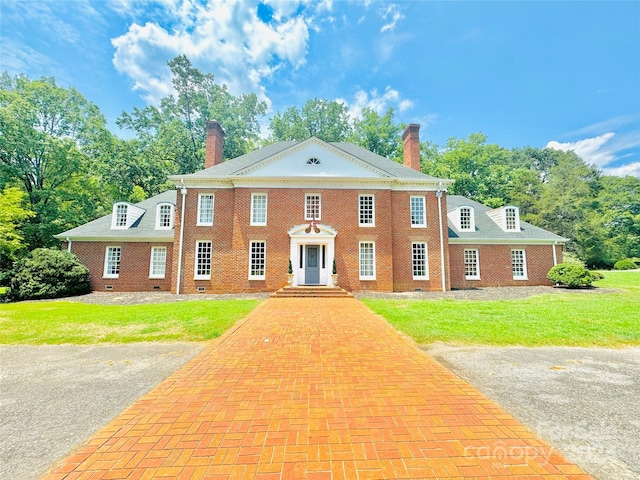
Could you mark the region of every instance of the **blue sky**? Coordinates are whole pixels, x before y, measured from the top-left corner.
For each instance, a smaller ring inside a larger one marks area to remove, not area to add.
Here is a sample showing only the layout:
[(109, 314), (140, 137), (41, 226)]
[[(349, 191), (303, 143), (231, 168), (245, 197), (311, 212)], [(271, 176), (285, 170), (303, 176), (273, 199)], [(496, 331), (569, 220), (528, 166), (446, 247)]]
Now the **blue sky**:
[(2, 0), (0, 7), (0, 70), (14, 74), (23, 73), (31, 78), (54, 76), (60, 86), (73, 86), (101, 108), (116, 134), (115, 120), (121, 112), (152, 103), (172, 92), (166, 61), (185, 53), (199, 70), (211, 73), (234, 94), (255, 93), (270, 104), (265, 126), (272, 115), (315, 98), (343, 101), (355, 117), (365, 105), (382, 113), (393, 106), (397, 121), (421, 124), (421, 140), (444, 145), (449, 137), (465, 138), (473, 132), (484, 132), (490, 142), (509, 148), (527, 146), (572, 149), (608, 174), (640, 176), (640, 1), (494, 2), (354, 1), (110, 0)]

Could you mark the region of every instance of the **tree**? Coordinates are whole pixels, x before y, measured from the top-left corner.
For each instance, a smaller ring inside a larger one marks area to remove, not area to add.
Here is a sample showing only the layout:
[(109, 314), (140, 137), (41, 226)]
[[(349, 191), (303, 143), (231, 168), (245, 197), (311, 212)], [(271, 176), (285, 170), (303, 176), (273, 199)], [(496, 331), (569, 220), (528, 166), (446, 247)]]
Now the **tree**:
[(351, 126), (349, 122), (348, 111), (345, 105), (339, 102), (316, 99), (311, 99), (306, 102), (302, 110), (292, 107), (286, 110), (284, 114), (277, 113), (270, 121), (271, 139), (275, 141), (302, 141), (314, 136), (327, 142), (338, 142), (345, 141), (351, 133)]
[(6, 185), (21, 185), (28, 196), (30, 208), (35, 214), (23, 228), (23, 234), (29, 248), (52, 245), (56, 242), (51, 236), (64, 229), (92, 218), (95, 206), (101, 202), (89, 191), (92, 183), (88, 177), (90, 159), (86, 153), (95, 139), (108, 134), (105, 120), (97, 106), (85, 99), (77, 90), (58, 87), (54, 79), (46, 78), (31, 80), (22, 75), (12, 77), (3, 73), (0, 83), (0, 160), (1, 167), (0, 188)]
[(20, 227), (23, 222), (34, 215), (32, 211), (25, 207), (26, 199), (26, 194), (18, 188), (14, 187), (6, 187), (0, 194), (0, 283), (7, 279), (8, 273), (17, 257), (18, 253), (27, 247), (20, 232)]
[(406, 126), (403, 124), (393, 124), (394, 112), (390, 107), (382, 117), (376, 112), (369, 108), (363, 108), (361, 118), (353, 121), (353, 129), (348, 141), (390, 159), (393, 159), (402, 163), (402, 149), (401, 134)]
[(532, 219), (535, 224), (572, 240), (568, 245), (569, 250), (575, 252), (589, 265), (594, 265), (595, 260), (602, 254), (597, 251), (599, 247), (591, 242), (600, 234), (594, 227), (592, 218), (597, 206), (597, 197), (602, 187), (599, 170), (586, 164), (580, 157), (573, 152), (564, 152), (556, 151), (557, 164), (549, 169), (548, 181), (544, 185), (538, 204), (538, 212)]
[(146, 170), (153, 171), (156, 182), (163, 183), (168, 174), (191, 173), (204, 167), (204, 149), (207, 120), (217, 120), (223, 127), (226, 133), (223, 149), (223, 158), (233, 158), (249, 152), (259, 141), (260, 126), (257, 119), (266, 112), (266, 103), (258, 100), (256, 94), (233, 95), (228, 92), (226, 85), (215, 84), (214, 74), (202, 72), (193, 66), (186, 56), (181, 55), (168, 62), (175, 93), (161, 99), (159, 106), (149, 106), (142, 109), (134, 108), (133, 113), (123, 113), (117, 121), (118, 126), (131, 130), (137, 135), (138, 147)]

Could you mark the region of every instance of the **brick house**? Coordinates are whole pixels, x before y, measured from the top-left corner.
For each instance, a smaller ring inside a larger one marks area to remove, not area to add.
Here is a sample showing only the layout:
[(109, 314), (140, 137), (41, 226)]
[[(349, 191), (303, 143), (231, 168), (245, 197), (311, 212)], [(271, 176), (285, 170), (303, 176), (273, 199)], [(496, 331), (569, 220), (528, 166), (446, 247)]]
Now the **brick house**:
[(562, 246), (566, 239), (521, 221), (515, 205), (492, 209), (461, 196), (446, 195), (452, 180), (435, 178), (420, 172), (419, 125), (411, 124), (404, 133), (404, 166), (347, 142), (328, 143), (313, 137), (301, 142), (279, 142), (223, 163), (222, 158), (223, 130), (217, 122), (207, 122), (205, 169), (196, 173), (170, 177), (176, 188), (134, 205), (126, 202), (115, 203), (113, 213), (56, 236), (90, 269), (93, 290), (135, 291), (156, 290), (180, 293), (217, 293), (275, 291), (287, 284), (289, 262), (293, 273), (293, 285), (333, 286), (332, 270), (335, 263), (339, 286), (349, 291), (387, 291), (444, 290), (482, 286), (548, 284), (547, 271), (562, 259)]

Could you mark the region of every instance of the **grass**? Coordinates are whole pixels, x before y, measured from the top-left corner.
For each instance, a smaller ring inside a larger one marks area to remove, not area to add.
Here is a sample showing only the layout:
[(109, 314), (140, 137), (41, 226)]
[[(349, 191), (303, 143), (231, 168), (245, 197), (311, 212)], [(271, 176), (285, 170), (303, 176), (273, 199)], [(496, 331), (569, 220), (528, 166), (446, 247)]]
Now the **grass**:
[(22, 302), (11, 304), (0, 304), (0, 344), (81, 344), (179, 341), (202, 342), (218, 337), (227, 329), (257, 306), (259, 300), (220, 300), (216, 301), (194, 301), (123, 306), (109, 306), (60, 301), (52, 302)]
[(373, 311), (383, 316), (396, 328), (411, 336), (416, 342), (424, 344), (438, 341), (459, 344), (470, 344), (540, 346), (548, 345), (616, 347), (640, 345), (640, 272), (630, 271), (607, 271), (603, 280), (597, 282), (596, 286), (620, 289), (620, 293), (600, 293), (595, 290), (584, 292), (542, 295), (519, 300), (471, 301), (437, 300), (364, 300)]

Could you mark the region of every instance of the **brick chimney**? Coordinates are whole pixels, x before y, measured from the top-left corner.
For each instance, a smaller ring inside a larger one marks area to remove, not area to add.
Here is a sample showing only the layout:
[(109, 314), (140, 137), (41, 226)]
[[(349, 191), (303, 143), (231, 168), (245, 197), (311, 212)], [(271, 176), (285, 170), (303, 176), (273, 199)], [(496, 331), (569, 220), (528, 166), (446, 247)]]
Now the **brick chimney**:
[(225, 133), (220, 124), (216, 121), (206, 121), (205, 164), (205, 169), (222, 163), (223, 153), (223, 141)]
[(417, 171), (421, 171), (420, 164), (420, 145), (419, 134), (420, 124), (409, 124), (404, 132), (402, 136), (404, 148), (404, 165), (407, 167)]

